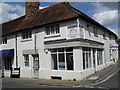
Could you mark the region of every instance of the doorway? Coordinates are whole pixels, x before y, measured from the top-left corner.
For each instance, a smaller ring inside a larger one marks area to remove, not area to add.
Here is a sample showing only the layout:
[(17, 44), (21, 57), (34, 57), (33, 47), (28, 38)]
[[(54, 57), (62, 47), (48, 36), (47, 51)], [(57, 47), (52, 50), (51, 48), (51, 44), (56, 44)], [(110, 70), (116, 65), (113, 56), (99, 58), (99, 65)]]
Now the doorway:
[(39, 78), (39, 55), (37, 54), (38, 55), (33, 55), (33, 78)]

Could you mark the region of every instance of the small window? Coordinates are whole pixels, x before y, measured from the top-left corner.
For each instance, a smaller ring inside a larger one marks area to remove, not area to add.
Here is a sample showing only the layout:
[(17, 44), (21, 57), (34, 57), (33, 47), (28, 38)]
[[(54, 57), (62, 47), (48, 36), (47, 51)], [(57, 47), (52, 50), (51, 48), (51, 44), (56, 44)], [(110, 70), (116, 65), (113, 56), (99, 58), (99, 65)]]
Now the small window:
[(32, 34), (31, 30), (26, 30), (28, 31), (23, 31), (22, 34), (22, 39), (27, 39), (32, 38)]
[(98, 31), (97, 27), (93, 27), (94, 32), (94, 36), (98, 37)]
[(25, 66), (29, 66), (29, 55), (24, 55)]
[(3, 38), (2, 41), (3, 44), (7, 44), (7, 38)]

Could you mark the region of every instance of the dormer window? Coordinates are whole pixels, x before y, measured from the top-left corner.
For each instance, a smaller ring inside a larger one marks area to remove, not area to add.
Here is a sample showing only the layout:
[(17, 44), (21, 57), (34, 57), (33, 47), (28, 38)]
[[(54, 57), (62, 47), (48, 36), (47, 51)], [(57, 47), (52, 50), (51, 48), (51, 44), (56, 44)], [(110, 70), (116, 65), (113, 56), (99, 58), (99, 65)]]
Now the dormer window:
[(45, 30), (46, 34), (47, 35), (53, 35), (61, 33), (60, 32), (60, 28), (58, 23), (57, 25), (53, 25), (46, 27), (46, 32)]
[(7, 38), (2, 38), (2, 44), (7, 44)]
[(30, 30), (26, 30), (28, 31), (23, 31), (22, 34), (22, 39), (27, 39), (32, 38), (32, 31)]

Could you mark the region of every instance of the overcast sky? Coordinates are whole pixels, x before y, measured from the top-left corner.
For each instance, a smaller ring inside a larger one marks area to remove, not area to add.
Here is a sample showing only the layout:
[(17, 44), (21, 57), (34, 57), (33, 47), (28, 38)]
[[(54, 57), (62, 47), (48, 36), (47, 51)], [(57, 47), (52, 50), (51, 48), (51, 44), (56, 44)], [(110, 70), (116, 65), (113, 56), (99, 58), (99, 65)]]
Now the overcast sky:
[[(81, 11), (95, 20), (109, 29), (116, 33), (118, 32), (118, 3), (116, 2), (70, 2), (71, 5), (77, 9)], [(3, 16), (1, 17), (0, 18), (0, 23), (8, 21), (19, 17), (25, 14), (25, 2), (5, 2), (7, 3), (0, 2), (0, 16)], [(40, 5), (40, 7), (44, 7), (52, 5), (57, 3), (59, 2), (41, 2)]]

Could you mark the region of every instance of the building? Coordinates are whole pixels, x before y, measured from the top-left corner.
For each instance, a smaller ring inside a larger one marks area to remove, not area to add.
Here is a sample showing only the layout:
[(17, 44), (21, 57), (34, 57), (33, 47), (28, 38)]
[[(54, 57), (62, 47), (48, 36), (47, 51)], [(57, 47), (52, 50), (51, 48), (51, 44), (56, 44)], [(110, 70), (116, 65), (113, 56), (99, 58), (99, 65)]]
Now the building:
[(2, 23), (2, 43), (1, 45), (2, 49), (0, 52), (1, 54), (4, 72), (4, 76), (6, 77), (10, 77), (11, 75), (11, 70), (15, 68), (19, 68), (20, 66), (20, 77), (36, 78), (45, 79), (51, 79), (74, 80), (81, 80), (88, 76), (93, 74), (97, 71), (99, 71), (108, 66), (114, 63), (114, 61), (117, 61), (117, 57), (118, 57), (117, 53), (118, 51), (113, 48), (117, 46), (116, 42), (117, 36), (117, 35), (112, 32), (89, 17), (80, 11), (74, 8), (67, 2), (63, 2), (47, 7), (43, 9), (39, 10), (39, 3), (37, 2), (26, 2), (26, 14), (23, 16), (14, 20), (12, 20), (8, 22)]

